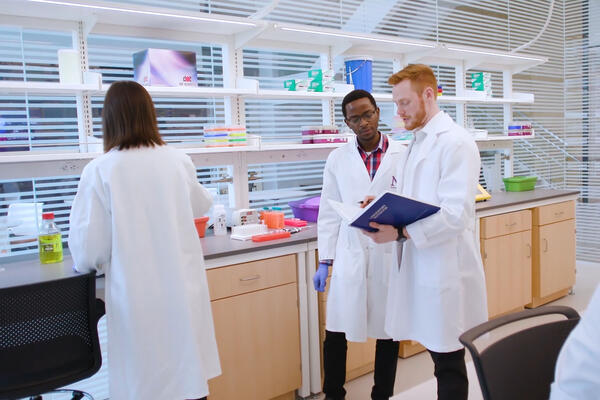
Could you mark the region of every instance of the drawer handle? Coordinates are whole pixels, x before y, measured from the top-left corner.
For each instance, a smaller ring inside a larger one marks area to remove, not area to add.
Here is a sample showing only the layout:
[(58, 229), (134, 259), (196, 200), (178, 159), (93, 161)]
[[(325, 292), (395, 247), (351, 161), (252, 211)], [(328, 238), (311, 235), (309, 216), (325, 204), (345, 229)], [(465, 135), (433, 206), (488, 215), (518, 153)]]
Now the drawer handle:
[(545, 238), (543, 239), (544, 243), (544, 252), (547, 252), (548, 250), (548, 240)]
[(528, 254), (527, 258), (531, 258), (532, 254), (532, 249), (531, 244), (527, 243), (526, 245), (528, 249)]
[(561, 212), (555, 212), (555, 214), (553, 214), (557, 217), (560, 216), (564, 214), (564, 211), (559, 211)]
[(260, 279), (260, 275), (259, 274), (255, 274), (247, 277), (239, 278), (240, 281), (243, 282), (255, 280)]
[(504, 225), (508, 228), (510, 228), (518, 224), (516, 223), (518, 222), (513, 222), (509, 224), (507, 223)]

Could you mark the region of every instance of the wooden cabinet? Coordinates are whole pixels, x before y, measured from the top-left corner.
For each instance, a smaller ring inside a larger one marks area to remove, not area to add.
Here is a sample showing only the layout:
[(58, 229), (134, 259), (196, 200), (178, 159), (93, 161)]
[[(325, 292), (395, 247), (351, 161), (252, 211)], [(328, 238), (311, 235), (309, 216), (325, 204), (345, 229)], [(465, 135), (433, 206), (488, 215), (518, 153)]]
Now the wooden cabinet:
[(291, 398), (295, 398), (294, 391), (301, 386), (301, 368), (297, 277), (295, 255), (290, 255), (207, 270), (215, 330), (222, 370), (222, 375), (209, 381), (210, 400), (251, 399), (261, 400)]
[(533, 210), (533, 265), (532, 300), (528, 307), (536, 307), (562, 297), (566, 295), (575, 282), (575, 264), (576, 260), (575, 239), (575, 201), (568, 201), (539, 207)]
[(524, 308), (532, 299), (531, 285), (532, 279), (532, 251), (531, 210), (526, 210), (492, 216), (481, 219), (480, 242), (486, 281), (488, 308), (488, 314), (491, 318)]

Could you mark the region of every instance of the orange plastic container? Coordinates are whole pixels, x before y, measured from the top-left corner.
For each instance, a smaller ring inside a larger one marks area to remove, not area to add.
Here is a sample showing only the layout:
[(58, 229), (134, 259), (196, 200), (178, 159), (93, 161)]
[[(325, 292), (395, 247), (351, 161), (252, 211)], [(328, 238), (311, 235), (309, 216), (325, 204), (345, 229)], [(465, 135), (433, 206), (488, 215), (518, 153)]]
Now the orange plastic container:
[(200, 238), (204, 238), (205, 237), (206, 225), (210, 217), (206, 216), (205, 217), (195, 218), (194, 221), (196, 228), (197, 231)]
[(285, 216), (283, 212), (271, 211), (264, 211), (263, 214), (263, 219), (268, 228), (273, 229), (283, 229), (285, 225), (284, 222)]

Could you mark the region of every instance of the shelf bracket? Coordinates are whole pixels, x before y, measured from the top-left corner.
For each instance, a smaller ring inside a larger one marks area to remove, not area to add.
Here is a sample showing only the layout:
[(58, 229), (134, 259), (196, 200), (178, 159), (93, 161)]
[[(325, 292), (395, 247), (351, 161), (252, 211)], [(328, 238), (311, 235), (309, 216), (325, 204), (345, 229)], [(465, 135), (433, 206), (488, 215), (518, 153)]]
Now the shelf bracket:
[(271, 29), (273, 24), (263, 23), (257, 27), (251, 29), (247, 31), (242, 32), (235, 34), (234, 46), (236, 50), (244, 47), (251, 41), (262, 34), (264, 32), (269, 29)]
[(87, 39), (87, 37), (95, 26), (97, 22), (97, 17), (94, 15), (86, 15), (81, 21), (81, 22), (83, 29), (83, 34)]
[(332, 57), (335, 57), (340, 55), (352, 48), (352, 44), (348, 42), (344, 43), (343, 43), (332, 45), (330, 48), (330, 52)]
[(464, 62), (464, 67), (465, 71), (475, 68), (482, 64), (482, 60), (480, 59), (475, 58), (473, 59), (469, 59), (469, 60)]
[(430, 55), (434, 54), (439, 50), (436, 48), (431, 48), (433, 49), (424, 50), (420, 50), (412, 51), (404, 53), (404, 60), (403, 58), (404, 65), (412, 64), (417, 63), (426, 57)]

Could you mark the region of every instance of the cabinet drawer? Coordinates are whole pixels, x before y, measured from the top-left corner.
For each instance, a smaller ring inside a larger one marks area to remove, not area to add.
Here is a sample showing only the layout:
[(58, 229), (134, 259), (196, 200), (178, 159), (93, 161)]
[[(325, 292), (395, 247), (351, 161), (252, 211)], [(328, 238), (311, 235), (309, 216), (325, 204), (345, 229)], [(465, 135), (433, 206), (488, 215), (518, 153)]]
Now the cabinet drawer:
[(278, 257), (211, 269), (207, 270), (207, 276), (211, 300), (232, 296), (276, 286), (288, 283), (296, 282), (296, 266), (295, 255), (285, 255), (287, 256)]
[(564, 202), (538, 207), (533, 210), (533, 224), (537, 226), (544, 225), (561, 221), (575, 218), (575, 201), (567, 201)]
[(481, 238), (490, 238), (528, 230), (530, 230), (532, 225), (531, 212), (530, 210), (522, 210), (520, 211), (514, 212), (487, 217), (481, 219), (481, 227), (480, 234)]

